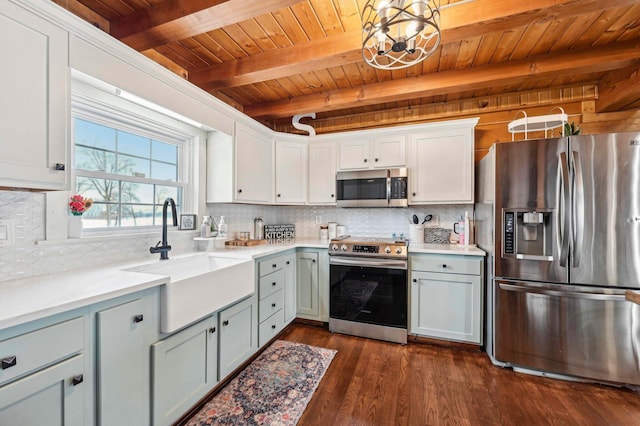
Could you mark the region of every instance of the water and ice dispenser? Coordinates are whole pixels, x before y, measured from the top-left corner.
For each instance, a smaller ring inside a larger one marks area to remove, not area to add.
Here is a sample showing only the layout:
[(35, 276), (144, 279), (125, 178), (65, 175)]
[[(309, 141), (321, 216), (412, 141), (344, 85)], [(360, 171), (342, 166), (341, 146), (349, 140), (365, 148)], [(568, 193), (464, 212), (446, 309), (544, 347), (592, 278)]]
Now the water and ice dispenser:
[(503, 211), (503, 246), (502, 255), (505, 257), (515, 257), (515, 259), (552, 261), (553, 240), (552, 235), (552, 212), (547, 210), (543, 211), (527, 209), (516, 209), (506, 210)]

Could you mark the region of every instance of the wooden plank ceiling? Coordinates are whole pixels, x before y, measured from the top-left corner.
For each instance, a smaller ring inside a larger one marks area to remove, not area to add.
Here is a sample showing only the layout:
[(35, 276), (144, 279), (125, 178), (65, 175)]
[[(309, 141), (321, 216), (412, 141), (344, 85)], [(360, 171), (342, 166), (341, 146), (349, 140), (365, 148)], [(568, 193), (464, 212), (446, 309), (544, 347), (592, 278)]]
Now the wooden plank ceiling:
[(66, 0), (52, 0), (215, 96), (273, 128), (289, 123), (294, 114), (317, 112), (317, 119), (341, 117), (386, 110), (480, 99), (484, 97), (552, 88), (560, 89), (595, 84), (599, 91), (598, 112), (617, 111), (640, 108), (640, 0), (441, 0), (442, 42), (436, 53), (421, 64), (403, 70), (382, 71), (366, 66), (361, 57), (361, 25), (359, 12), (365, 4), (364, 0)]

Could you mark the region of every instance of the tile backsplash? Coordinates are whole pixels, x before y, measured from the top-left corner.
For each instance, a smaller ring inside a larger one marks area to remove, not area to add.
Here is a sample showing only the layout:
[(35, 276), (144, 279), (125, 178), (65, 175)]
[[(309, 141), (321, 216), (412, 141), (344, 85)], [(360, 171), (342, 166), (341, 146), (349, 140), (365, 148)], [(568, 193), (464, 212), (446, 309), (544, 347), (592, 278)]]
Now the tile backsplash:
[[(45, 238), (45, 197), (44, 193), (15, 191), (0, 191), (0, 221), (12, 221), (14, 230), (14, 244), (10, 246), (0, 246), (0, 282), (37, 275), (113, 263), (152, 260), (158, 256), (149, 254), (149, 247), (156, 244), (160, 237), (159, 232), (124, 235), (116, 237), (83, 238), (78, 240), (47, 241), (42, 243)], [(224, 214), (230, 237), (235, 237), (237, 232), (250, 231), (253, 238), (253, 218), (262, 217), (265, 224), (294, 224), (297, 238), (319, 238), (320, 223), (335, 222), (346, 226), (347, 233), (356, 236), (389, 237), (394, 233), (409, 236), (409, 220), (414, 213), (422, 220), (426, 214), (438, 215), (438, 227), (452, 228), (455, 221), (459, 220), (467, 209), (471, 215), (471, 205), (453, 205), (371, 209), (361, 208), (340, 208), (329, 206), (270, 206), (231, 204), (208, 204), (208, 213), (217, 219)], [(192, 239), (199, 234), (193, 231), (176, 231), (169, 234), (173, 255), (199, 248)]]

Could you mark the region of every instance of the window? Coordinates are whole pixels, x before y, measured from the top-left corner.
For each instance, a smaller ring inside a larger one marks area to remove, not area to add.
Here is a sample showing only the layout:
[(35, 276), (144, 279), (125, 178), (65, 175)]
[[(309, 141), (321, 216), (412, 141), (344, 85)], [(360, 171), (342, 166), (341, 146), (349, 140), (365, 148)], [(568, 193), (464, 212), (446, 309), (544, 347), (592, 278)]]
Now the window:
[(165, 198), (172, 197), (181, 211), (186, 185), (181, 178), (184, 174), (181, 165), (182, 150), (187, 140), (151, 129), (148, 122), (142, 125), (124, 117), (119, 118), (116, 114), (105, 115), (89, 114), (85, 111), (75, 110), (73, 121), (75, 184), (76, 192), (93, 200), (93, 207), (83, 215), (84, 228), (127, 228), (160, 225), (162, 221), (162, 206)]

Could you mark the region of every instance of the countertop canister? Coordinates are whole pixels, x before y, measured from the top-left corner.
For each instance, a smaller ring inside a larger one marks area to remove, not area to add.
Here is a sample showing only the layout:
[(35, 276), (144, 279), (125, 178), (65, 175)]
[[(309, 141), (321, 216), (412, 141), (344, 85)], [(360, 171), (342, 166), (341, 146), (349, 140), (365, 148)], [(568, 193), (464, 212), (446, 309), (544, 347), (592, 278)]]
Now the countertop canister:
[(264, 223), (262, 217), (258, 217), (254, 219), (254, 239), (256, 240), (260, 240), (264, 239)]

